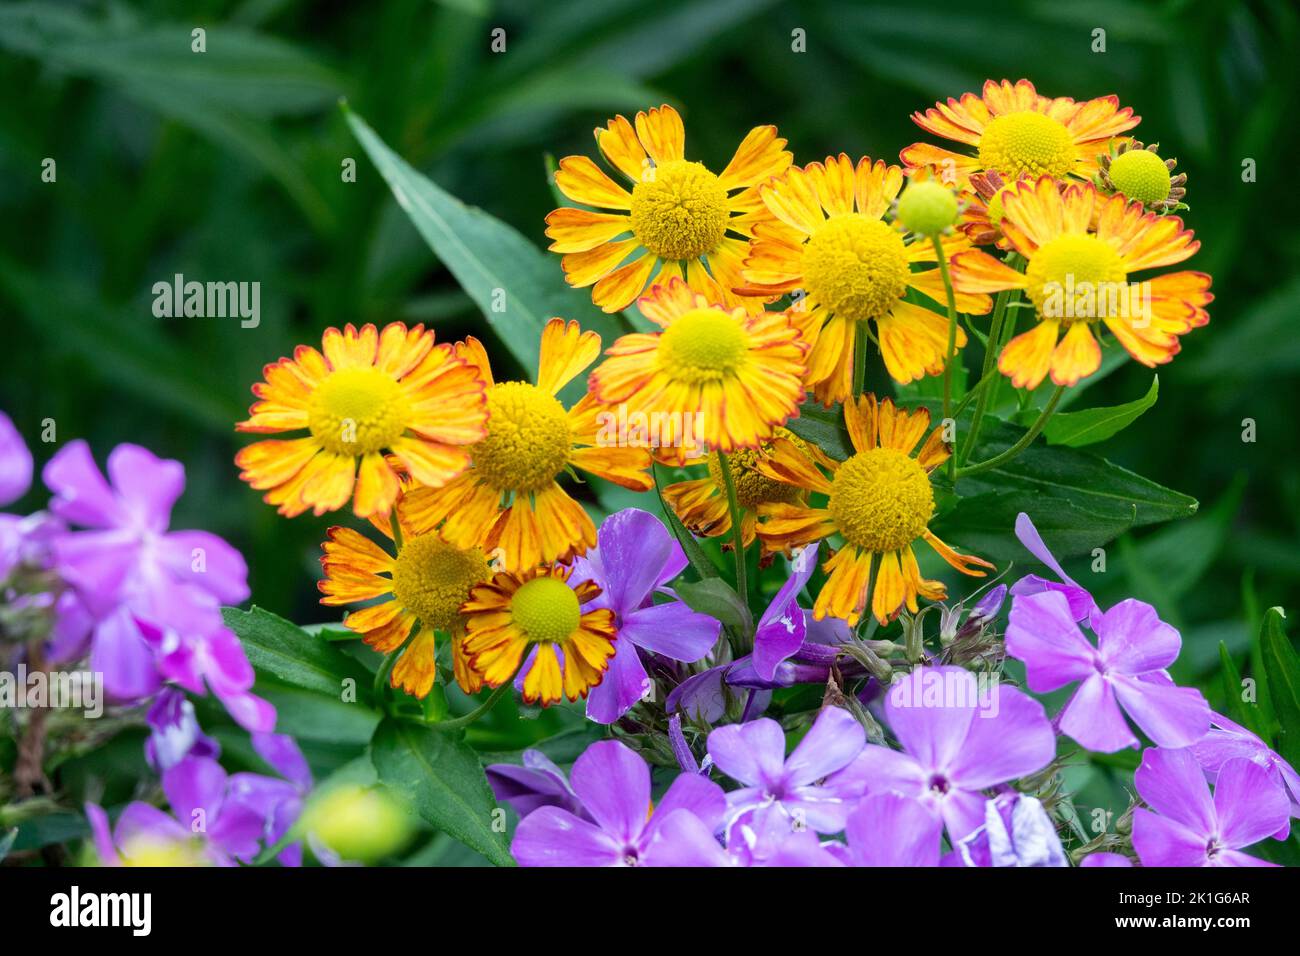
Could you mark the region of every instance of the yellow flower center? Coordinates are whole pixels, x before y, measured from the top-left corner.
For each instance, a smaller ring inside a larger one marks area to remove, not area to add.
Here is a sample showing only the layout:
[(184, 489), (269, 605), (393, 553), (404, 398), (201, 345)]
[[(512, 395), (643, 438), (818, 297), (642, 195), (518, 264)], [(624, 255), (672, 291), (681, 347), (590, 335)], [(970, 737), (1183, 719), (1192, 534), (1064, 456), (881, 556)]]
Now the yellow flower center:
[(326, 450), (342, 455), (362, 455), (389, 447), (403, 434), (410, 408), (400, 386), (392, 377), (375, 368), (350, 368), (331, 372), (313, 391), (308, 408), (308, 426), (312, 434)]
[(738, 320), (723, 310), (715, 308), (694, 309), (674, 320), (661, 335), (658, 351), (659, 366), (677, 379), (694, 383), (719, 380), (736, 371), (748, 356), (748, 339)]
[(1028, 294), (1042, 317), (1065, 321), (1080, 319), (1100, 319), (1118, 313), (1127, 303), (1128, 288), (1122, 259), (1113, 246), (1093, 235), (1067, 234), (1048, 241), (1033, 254), (1026, 268)]
[(210, 865), (210, 861), (203, 855), (199, 840), (167, 840), (143, 835), (135, 838), (121, 848), (120, 857), (124, 865), (130, 867), (200, 867)]
[(995, 117), (985, 128), (980, 138), (979, 159), (984, 169), (998, 171), (1011, 181), (1025, 175), (1062, 177), (1072, 171), (1077, 155), (1071, 134), (1063, 123), (1035, 111), (1023, 111)]
[[(729, 454), (728, 459), (739, 505), (746, 510), (755, 511), (759, 505), (766, 503), (789, 503), (795, 501), (801, 490), (796, 486), (769, 478), (754, 469), (756, 462), (770, 451), (770, 445), (765, 445), (763, 450), (741, 448)], [(710, 454), (708, 460), (709, 474), (717, 488), (725, 494), (725, 485), (716, 454)], [(785, 428), (777, 428), (775, 434), (790, 441), (803, 451), (807, 446), (804, 441)]]
[(1010, 186), (1003, 186), (995, 192), (988, 202), (987, 206), (988, 216), (991, 224), (995, 227), (1000, 227), (1005, 214), (1003, 198), (1009, 187)]
[(531, 643), (564, 643), (579, 626), (581, 614), (577, 595), (564, 581), (553, 577), (538, 577), (525, 582), (511, 599), (511, 611), (513, 622)]
[(409, 537), (397, 555), (393, 575), (393, 590), (398, 603), (416, 615), (425, 626), (451, 632), (460, 621), (459, 607), (468, 599), (470, 588), (489, 577), (487, 559), (480, 548), (463, 550), (444, 541), (436, 533)]
[(1128, 150), (1111, 161), (1108, 173), (1115, 187), (1126, 196), (1144, 203), (1162, 202), (1168, 198), (1171, 188), (1170, 172), (1165, 163), (1157, 154), (1145, 149)]
[(695, 259), (715, 249), (724, 237), (729, 217), (727, 195), (717, 176), (697, 162), (670, 160), (653, 168), (653, 177), (637, 183), (633, 190), (631, 205), (631, 225), (633, 233), (642, 245), (661, 258), (672, 260)]
[(487, 437), (470, 448), (475, 468), (490, 486), (503, 491), (529, 492), (544, 489), (566, 465), (573, 441), (564, 408), (557, 399), (526, 382), (506, 382), (493, 385), (486, 394), (489, 416)]
[(844, 214), (828, 219), (807, 242), (803, 254), (803, 272), (806, 289), (814, 302), (826, 306), (836, 314), (852, 320), (866, 320), (886, 315), (905, 291), (909, 275), (907, 252), (901, 235), (884, 222), (858, 214)]
[(928, 476), (915, 459), (896, 449), (878, 448), (855, 454), (841, 465), (834, 478), (828, 508), (846, 542), (875, 553), (891, 552), (902, 548), (918, 538), (926, 529), (935, 507), (932, 489)]

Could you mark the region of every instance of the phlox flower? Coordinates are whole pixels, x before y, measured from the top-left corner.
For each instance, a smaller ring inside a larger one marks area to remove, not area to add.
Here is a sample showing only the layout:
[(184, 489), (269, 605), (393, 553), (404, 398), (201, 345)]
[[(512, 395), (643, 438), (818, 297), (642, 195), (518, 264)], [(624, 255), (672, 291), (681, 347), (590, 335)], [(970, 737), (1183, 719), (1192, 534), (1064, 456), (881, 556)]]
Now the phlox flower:
[(1058, 591), (1065, 595), (1075, 621), (1084, 621), (1098, 608), (1091, 594), (1068, 575), (1046, 545), (1030, 517), (1022, 511), (1016, 516), (1015, 533), (1020, 542), (1034, 557), (1057, 575), (1058, 581), (1053, 581), (1035, 574), (1025, 575), (1009, 588), (1012, 596), (1039, 594), (1045, 591)]
[(656, 654), (673, 661), (695, 662), (707, 655), (717, 640), (721, 625), (714, 617), (693, 611), (676, 598), (655, 603), (655, 594), (666, 594), (666, 585), (684, 570), (688, 562), (678, 542), (654, 515), (637, 509), (625, 509), (606, 518), (599, 528), (596, 548), (575, 560), (574, 584), (593, 580), (601, 589), (589, 607), (613, 610), (618, 636), (605, 678), (588, 694), (587, 716), (606, 725), (618, 719), (645, 695), (650, 684), (641, 653)]
[(694, 865), (721, 848), (713, 835), (721, 825), (727, 806), (721, 787), (699, 775), (680, 774), (652, 810), (650, 795), (650, 771), (643, 760), (619, 741), (602, 741), (592, 744), (574, 764), (571, 775), (572, 788), (586, 813), (584, 817), (555, 805), (542, 806), (522, 818), (512, 842), (512, 853), (522, 866), (673, 866)]
[(511, 806), (522, 819), (543, 806), (554, 806), (585, 819), (589, 817), (563, 771), (548, 757), (539, 750), (525, 749), (521, 757), (521, 765), (505, 764), (493, 764), (486, 767), (486, 775), (497, 801)]
[(717, 768), (744, 786), (727, 794), (728, 830), (740, 825), (748, 826), (763, 840), (770, 833), (806, 828), (821, 833), (836, 833), (843, 829), (850, 805), (837, 790), (821, 781), (850, 764), (862, 749), (866, 739), (862, 726), (848, 711), (832, 706), (822, 711), (789, 757), (785, 756), (785, 734), (777, 722), (766, 718), (716, 728), (708, 736), (708, 753)]
[(1054, 824), (1038, 799), (1009, 790), (985, 802), (985, 824), (958, 842), (953, 851), (945, 860), (945, 865), (981, 867), (1067, 867), (1068, 862)]
[(1210, 710), (1202, 694), (1194, 688), (1177, 688), (1164, 670), (1177, 658), (1182, 643), (1177, 630), (1160, 620), (1153, 606), (1131, 599), (1091, 616), (1091, 628), (1098, 637), (1095, 647), (1080, 630), (1066, 595), (1057, 590), (1014, 598), (1005, 639), (1008, 654), (1025, 662), (1028, 686), (1037, 693), (1046, 693), (1078, 681), (1081, 686), (1057, 719), (1061, 731), (1088, 749), (1107, 753), (1139, 745), (1125, 718), (1126, 713), (1159, 747), (1186, 747), (1203, 737), (1210, 728)]
[(869, 743), (847, 768), (826, 781), (826, 785), (848, 796), (891, 791), (922, 802), (936, 818), (943, 820), (951, 840), (959, 840), (986, 823), (984, 796), (979, 792), (1041, 770), (1056, 754), (1055, 735), (1040, 704), (1015, 688), (996, 683), (982, 690), (974, 674), (958, 667), (921, 667), (892, 685), (884, 701), (884, 719), (903, 748), (902, 752)]
[[(1227, 761), (1237, 758), (1245, 758), (1264, 768), (1273, 784), (1285, 793), (1290, 803), (1292, 817), (1300, 817), (1300, 776), (1292, 766), (1255, 734), (1218, 713), (1211, 713), (1211, 729), (1198, 741), (1191, 745), (1191, 750), (1212, 785), (1216, 782), (1219, 772)], [(1290, 832), (1289, 818), (1275, 837), (1284, 840)]]
[(919, 801), (890, 792), (866, 795), (848, 817), (845, 829), (847, 845), (843, 850), (831, 849), (845, 864), (857, 867), (934, 867), (939, 865), (943, 823)]
[(0, 411), (0, 507), (7, 506), (22, 497), (30, 487), (34, 468), (33, 458), (25, 442), (9, 417)]
[(1240, 850), (1282, 831), (1290, 811), (1287, 794), (1270, 780), (1267, 769), (1246, 758), (1231, 758), (1220, 765), (1213, 794), (1191, 749), (1148, 748), (1134, 777), (1137, 791), (1150, 809), (1138, 808), (1133, 813), (1132, 844), (1144, 866), (1274, 866)]

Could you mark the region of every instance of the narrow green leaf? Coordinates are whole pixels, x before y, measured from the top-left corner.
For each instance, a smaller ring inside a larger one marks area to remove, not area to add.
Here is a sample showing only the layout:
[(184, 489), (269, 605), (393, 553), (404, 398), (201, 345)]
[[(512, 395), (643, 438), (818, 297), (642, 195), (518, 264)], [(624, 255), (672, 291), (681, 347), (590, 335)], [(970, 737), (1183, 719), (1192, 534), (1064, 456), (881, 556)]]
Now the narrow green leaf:
[(1275, 714), (1279, 725), (1278, 752), (1293, 765), (1300, 764), (1300, 657), (1283, 628), (1285, 614), (1282, 608), (1274, 607), (1266, 611), (1261, 631), (1261, 641), (1264, 671)]
[(1155, 404), (1158, 396), (1159, 381), (1156, 375), (1146, 395), (1138, 400), (1112, 407), (1087, 409), (1078, 412), (1058, 413), (1051, 418), (1043, 432), (1049, 444), (1078, 447), (1103, 441), (1124, 429)]
[(686, 528), (670, 505), (663, 499), (657, 471), (652, 464), (652, 473), (665, 519), (700, 580), (720, 578), (720, 571), (709, 558), (691, 532)]
[(372, 743), (372, 758), (380, 781), (411, 800), (416, 810), (424, 820), (480, 853), (497, 866), (512, 866), (514, 862), (509, 853), (504, 834), (495, 827), (497, 806), (478, 755), (461, 740), (440, 731), (389, 718), (380, 723)]
[(1242, 680), (1240, 672), (1225, 642), (1219, 641), (1219, 655), (1221, 666), (1221, 676), (1226, 703), (1227, 714), (1232, 720), (1256, 733), (1262, 737), (1266, 736), (1256, 718), (1255, 708), (1248, 708), (1242, 697)]
[(340, 700), (347, 680), (355, 681), (356, 700), (368, 706), (370, 701), (371, 676), (359, 662), (337, 650), (320, 634), (311, 634), (291, 623), (255, 605), (249, 612), (234, 608), (223, 608), (223, 618), (226, 624), (240, 639), (250, 662), (258, 672), (268, 674), (290, 686), (311, 691)]
[(749, 633), (753, 626), (751, 613), (735, 590), (720, 577), (714, 577), (696, 582), (676, 582), (674, 590), (686, 605), (695, 611), (709, 615), (720, 621), (725, 626)]
[(552, 316), (578, 320), (584, 329), (598, 332), (606, 344), (627, 330), (619, 319), (606, 315), (594, 306), (587, 291), (568, 288), (556, 258), (544, 253), (513, 228), (478, 209), (465, 205), (414, 169), (388, 147), (368, 125), (344, 105), (344, 111), (351, 128), (422, 237), (480, 309), (502, 343), (528, 371), (537, 368), (541, 330)]

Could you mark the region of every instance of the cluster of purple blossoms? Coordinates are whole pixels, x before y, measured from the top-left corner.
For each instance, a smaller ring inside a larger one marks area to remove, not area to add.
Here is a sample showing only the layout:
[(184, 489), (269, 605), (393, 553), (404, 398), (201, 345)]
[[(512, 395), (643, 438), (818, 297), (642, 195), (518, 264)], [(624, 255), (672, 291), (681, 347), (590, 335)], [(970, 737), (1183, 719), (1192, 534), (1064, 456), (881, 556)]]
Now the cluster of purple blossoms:
[[(38, 572), (51, 589), (13, 597), (46, 608), (51, 616), (43, 661), (50, 666), (88, 659), (91, 670), (103, 676), (105, 692), (114, 703), (134, 703), (150, 698), (168, 683), (197, 694), (214, 693), (236, 721), (252, 733), (273, 731), (276, 715), (270, 704), (250, 692), (255, 677), (236, 636), (221, 621), (222, 604), (238, 604), (249, 596), (246, 564), (238, 551), (218, 536), (200, 530), (169, 530), (171, 509), (185, 488), (185, 470), (179, 462), (160, 459), (139, 445), (121, 444), (109, 454), (106, 479), (83, 440), (64, 445), (43, 468), (42, 477), (51, 494), (48, 509), (31, 516), (0, 515), (0, 586), (13, 589), (13, 579), (22, 572)], [(28, 491), (34, 473), (31, 454), (7, 417), (0, 413), (0, 504), (10, 504)]]
[[(1140, 745), (1129, 720), (1155, 745), (1145, 751), (1135, 784), (1145, 806), (1134, 809), (1131, 845), (1143, 865), (1270, 865), (1240, 850), (1271, 836), (1283, 839), (1300, 807), (1300, 776), (1257, 736), (1211, 712), (1200, 692), (1176, 686), (1166, 671), (1180, 652), (1180, 636), (1149, 605), (1129, 599), (1105, 611), (1061, 567), (1024, 514), (1015, 528), (1024, 545), (1059, 578), (1030, 575), (1014, 584), (1005, 651), (1025, 664), (1028, 690), (1042, 694), (1076, 683), (1078, 691), (1054, 719), (1026, 692), (1003, 682), (999, 672), (978, 673), (931, 658), (883, 687), (874, 678), (848, 707), (825, 706), (792, 749), (780, 724), (763, 716), (775, 688), (825, 680), (833, 668), (856, 667), (839, 646), (856, 639), (843, 621), (817, 621), (797, 602), (817, 560), (815, 546), (794, 554), (790, 576), (757, 624), (752, 654), (702, 669), (679, 680), (667, 699), (670, 743), (681, 770), (653, 804), (651, 768), (625, 744), (611, 739), (594, 744), (574, 763), (570, 777), (539, 751), (525, 751), (521, 765), (493, 765), (488, 774), (494, 793), (521, 816), (511, 850), (525, 866), (881, 866), (1062, 867), (1070, 865), (1051, 812), (1023, 782), (1057, 767), (1060, 736), (1100, 753)], [(677, 644), (659, 632), (631, 642), (625, 672), (608, 692), (618, 705), (589, 704), (588, 714), (605, 723), (622, 715), (641, 697), (655, 662), (705, 662), (718, 632), (675, 601), (652, 602), (685, 564), (654, 518), (637, 512), (615, 515), (602, 527), (600, 553), (584, 567), (611, 592), (610, 603), (623, 620), (651, 608), (679, 631)], [(963, 619), (960, 607), (946, 610), (942, 624), (945, 645), (989, 626), (1008, 592), (995, 587)], [(706, 727), (738, 714), (741, 720), (711, 729), (700, 761), (682, 733), (682, 719)], [(1078, 862), (1087, 867), (1133, 865), (1126, 855), (1096, 851)], [(888, 742), (866, 736), (877, 720), (888, 730)], [(631, 542), (651, 541), (649, 561)]]
[[(87, 661), (113, 704), (139, 705), (149, 701), (146, 758), (160, 778), (173, 815), (138, 800), (126, 806), (110, 829), (107, 813), (94, 803), (85, 806), (97, 855), (107, 865), (186, 865), (247, 863), (284, 838), (299, 816), (313, 779), (301, 752), (291, 737), (275, 734), (275, 708), (251, 692), (255, 675), (236, 636), (222, 624), (221, 607), (248, 598), (247, 567), (240, 553), (220, 537), (201, 530), (170, 531), (170, 511), (185, 487), (185, 472), (180, 462), (159, 459), (143, 447), (122, 443), (109, 454), (106, 479), (85, 442), (77, 440), (62, 447), (44, 467), (41, 477), (51, 493), (48, 509), (29, 516), (0, 514), (0, 587), (7, 615), (27, 614), (25, 621), (38, 625), (19, 636), (37, 639), (42, 666), (53, 667)], [(219, 747), (199, 726), (186, 693), (216, 695), (235, 721), (251, 733), (253, 747), (280, 777), (248, 773), (229, 774), (218, 764)], [(35, 468), (31, 453), (8, 417), (0, 412), (0, 506), (8, 506), (30, 491)], [(277, 861), (288, 866), (301, 862), (302, 846), (290, 843), (278, 850)]]

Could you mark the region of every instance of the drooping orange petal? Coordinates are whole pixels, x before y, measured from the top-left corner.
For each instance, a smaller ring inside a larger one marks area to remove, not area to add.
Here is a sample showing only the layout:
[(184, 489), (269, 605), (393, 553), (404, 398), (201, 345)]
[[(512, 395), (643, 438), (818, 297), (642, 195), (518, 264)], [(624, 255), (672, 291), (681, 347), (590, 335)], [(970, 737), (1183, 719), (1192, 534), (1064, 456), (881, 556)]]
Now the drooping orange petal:
[(998, 360), (998, 369), (1010, 378), (1014, 388), (1036, 388), (1048, 374), (1053, 351), (1056, 345), (1059, 328), (1059, 322), (1043, 319), (1034, 328), (1011, 339), (1004, 348)]
[(1053, 351), (1050, 368), (1051, 379), (1056, 385), (1071, 386), (1099, 369), (1101, 361), (1101, 350), (1087, 323), (1080, 321), (1071, 324), (1060, 342)]
[(621, 311), (631, 304), (643, 291), (657, 261), (657, 257), (649, 253), (640, 258), (617, 269), (596, 282), (593, 292), (593, 302), (608, 313)]

